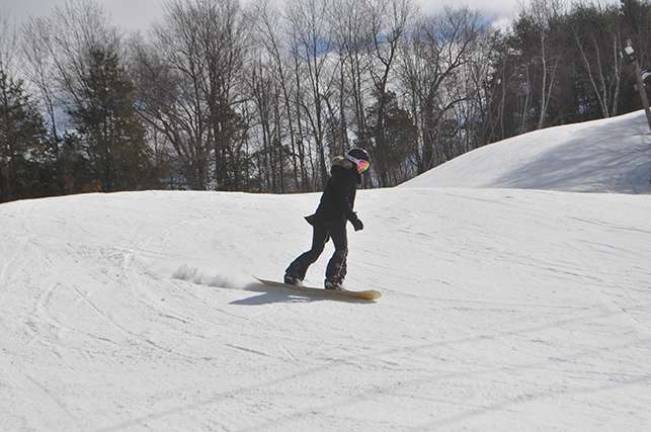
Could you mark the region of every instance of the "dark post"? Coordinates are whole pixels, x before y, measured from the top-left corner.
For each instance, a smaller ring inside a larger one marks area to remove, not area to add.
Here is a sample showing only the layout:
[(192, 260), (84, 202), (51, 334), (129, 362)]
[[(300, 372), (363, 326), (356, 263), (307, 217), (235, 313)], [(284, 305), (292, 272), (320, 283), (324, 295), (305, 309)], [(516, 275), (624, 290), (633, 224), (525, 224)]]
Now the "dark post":
[(630, 39), (626, 40), (626, 46), (624, 49), (628, 62), (633, 64), (635, 69), (635, 73), (637, 85), (643, 107), (644, 107), (649, 127), (651, 131), (651, 111), (646, 91), (642, 77), (642, 72)]

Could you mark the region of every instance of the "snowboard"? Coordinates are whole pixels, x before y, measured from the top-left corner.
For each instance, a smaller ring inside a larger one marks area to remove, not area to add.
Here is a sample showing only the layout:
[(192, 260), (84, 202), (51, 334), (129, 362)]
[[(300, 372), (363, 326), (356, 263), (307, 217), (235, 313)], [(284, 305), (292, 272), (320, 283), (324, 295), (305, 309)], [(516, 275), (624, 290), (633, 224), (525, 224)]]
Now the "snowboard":
[(284, 288), (301, 294), (343, 300), (348, 299), (370, 301), (374, 301), (381, 297), (381, 292), (374, 290), (365, 290), (361, 291), (345, 290), (327, 290), (323, 288), (319, 288), (306, 286), (299, 286), (287, 284), (280, 282), (255, 277), (259, 282), (268, 287)]

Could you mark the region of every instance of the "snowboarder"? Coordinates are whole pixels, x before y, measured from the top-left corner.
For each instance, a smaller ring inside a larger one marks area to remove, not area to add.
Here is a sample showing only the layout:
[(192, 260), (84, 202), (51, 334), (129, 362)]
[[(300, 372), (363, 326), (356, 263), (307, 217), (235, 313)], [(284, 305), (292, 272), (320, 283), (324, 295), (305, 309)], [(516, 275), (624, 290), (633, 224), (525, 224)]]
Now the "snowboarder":
[(346, 261), (348, 250), (346, 224), (349, 220), (356, 231), (362, 230), (364, 226), (353, 210), (357, 187), (361, 184), (361, 174), (369, 169), (369, 155), (365, 150), (356, 148), (347, 152), (345, 156), (337, 156), (332, 163), (331, 174), (321, 198), (320, 203), (315, 213), (304, 218), (313, 226), (313, 236), (311, 249), (301, 255), (292, 262), (286, 270), (284, 278), (285, 283), (295, 285), (301, 284), (310, 265), (318, 259), (322, 252), (328, 239), (332, 238), (336, 250), (328, 263), (324, 285), (326, 289), (342, 290), (342, 283), (347, 272)]

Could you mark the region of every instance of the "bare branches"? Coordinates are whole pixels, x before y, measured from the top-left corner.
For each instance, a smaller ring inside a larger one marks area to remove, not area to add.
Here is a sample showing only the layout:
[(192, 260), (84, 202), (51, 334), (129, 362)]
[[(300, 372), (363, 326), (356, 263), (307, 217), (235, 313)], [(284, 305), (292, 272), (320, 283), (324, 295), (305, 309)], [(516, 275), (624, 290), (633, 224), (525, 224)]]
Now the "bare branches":
[(327, 66), (331, 61), (331, 51), (333, 44), (333, 36), (330, 31), (328, 17), (328, 8), (331, 4), (329, 0), (308, 0), (304, 1), (294, 0), (289, 4), (287, 15), (290, 26), (290, 42), (296, 62), (302, 64), (306, 71), (311, 100), (309, 106), (304, 105), (304, 114), (308, 118), (317, 151), (319, 171), (322, 186), (324, 186), (327, 179), (326, 153), (324, 141), (325, 137), (326, 116), (325, 99), (329, 96), (335, 77), (334, 69)]
[[(49, 16), (28, 20), (17, 36), (6, 18), (0, 24), (0, 68), (18, 69), (41, 104), (54, 154), (63, 162), (61, 150), (74, 151), (83, 161), (88, 144), (79, 138), (81, 127), (71, 131), (70, 115), (88, 106), (89, 97), (96, 89), (109, 103), (119, 94), (128, 94), (156, 160), (165, 161), (168, 187), (285, 192), (316, 190), (326, 183), (331, 157), (360, 146), (371, 152), (373, 162), (367, 185), (390, 186), (486, 143), (550, 125), (610, 116), (637, 108), (620, 53), (623, 36), (635, 38), (642, 63), (647, 57), (651, 6), (632, 0), (620, 6), (595, 6), (587, 1), (568, 8), (562, 0), (535, 0), (529, 3), (508, 32), (495, 29), (490, 18), (465, 8), (447, 9), (433, 16), (419, 12), (411, 0), (291, 0), (284, 4), (270, 0), (165, 0), (165, 17), (146, 34), (124, 39), (97, 1), (69, 0)], [(88, 76), (105, 77), (100, 67), (109, 59), (125, 92), (94, 85)]]
[(447, 9), (440, 15), (419, 21), (401, 48), (400, 77), (409, 97), (411, 109), (421, 132), (418, 141), (414, 146), (415, 158), (418, 172), (422, 172), (441, 162), (455, 156), (459, 152), (447, 146), (438, 146), (440, 139), (446, 132), (442, 125), (444, 120), (455, 117), (450, 111), (472, 98), (477, 84), (481, 85), (488, 71), (484, 69), (477, 75), (483, 57), (475, 58), (483, 47), (480, 38), (485, 32), (480, 29), (480, 16), (466, 9), (454, 10)]
[[(17, 49), (17, 33), (14, 25), (11, 24), (9, 15), (0, 14), (0, 70), (8, 71), (13, 68)], [(1, 8), (0, 12), (2, 12)]]

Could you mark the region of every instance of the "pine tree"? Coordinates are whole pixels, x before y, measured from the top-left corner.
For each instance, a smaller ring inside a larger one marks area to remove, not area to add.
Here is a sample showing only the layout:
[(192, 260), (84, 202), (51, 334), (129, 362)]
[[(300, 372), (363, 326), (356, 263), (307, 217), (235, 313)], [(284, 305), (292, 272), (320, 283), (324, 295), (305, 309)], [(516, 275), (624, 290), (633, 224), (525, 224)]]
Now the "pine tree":
[(85, 154), (89, 161), (95, 177), (100, 183), (103, 191), (138, 189), (149, 186), (153, 182), (150, 155), (150, 151), (145, 142), (145, 131), (134, 108), (134, 88), (125, 71), (120, 65), (117, 53), (109, 49), (97, 49), (91, 51), (89, 55), (88, 66), (82, 77), (83, 84), (79, 99), (69, 112), (80, 138)]
[[(376, 92), (376, 101), (367, 110), (367, 124), (372, 135), (377, 138), (378, 120), (380, 120), (383, 128), (383, 146), (379, 147), (376, 140), (370, 141), (374, 144), (369, 147), (374, 163), (373, 168), (381, 180), (383, 186), (391, 186), (405, 180), (406, 174), (404, 169), (409, 154), (413, 149), (413, 145), (416, 141), (417, 130), (412, 118), (406, 110), (400, 107), (397, 96), (394, 92), (388, 91), (381, 96)], [(377, 114), (382, 104), (383, 115)], [(379, 97), (384, 97), (384, 101), (380, 104)]]
[(24, 90), (22, 81), (13, 79), (4, 70), (0, 69), (0, 202), (8, 201), (21, 198), (45, 195), (54, 191), (50, 190), (55, 187), (53, 158), (48, 153), (47, 138), (42, 118), (36, 106)]

